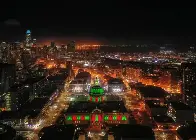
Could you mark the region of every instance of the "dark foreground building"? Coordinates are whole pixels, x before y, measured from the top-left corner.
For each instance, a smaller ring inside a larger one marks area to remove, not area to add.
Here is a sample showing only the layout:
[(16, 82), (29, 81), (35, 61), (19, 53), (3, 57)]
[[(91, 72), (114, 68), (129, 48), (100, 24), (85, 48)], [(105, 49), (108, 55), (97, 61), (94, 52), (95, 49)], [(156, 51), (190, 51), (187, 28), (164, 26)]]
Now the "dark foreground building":
[(120, 125), (116, 127), (111, 128), (111, 130), (110, 130), (113, 134), (115, 138), (115, 140), (155, 140), (154, 132), (153, 132), (152, 128), (148, 127), (149, 126), (137, 125), (127, 125), (121, 124), (123, 125)]
[(177, 131), (178, 136), (183, 140), (191, 140), (192, 138), (192, 140), (196, 139), (196, 123), (194, 123), (184, 126), (180, 127)]
[(1, 124), (0, 125), (0, 140), (13, 140), (16, 135), (16, 131), (11, 127), (7, 125)]
[(41, 140), (66, 140), (64, 139), (68, 140), (72, 140), (74, 137), (75, 129), (73, 125), (51, 125), (53, 126), (46, 127), (42, 129), (38, 135), (40, 139)]

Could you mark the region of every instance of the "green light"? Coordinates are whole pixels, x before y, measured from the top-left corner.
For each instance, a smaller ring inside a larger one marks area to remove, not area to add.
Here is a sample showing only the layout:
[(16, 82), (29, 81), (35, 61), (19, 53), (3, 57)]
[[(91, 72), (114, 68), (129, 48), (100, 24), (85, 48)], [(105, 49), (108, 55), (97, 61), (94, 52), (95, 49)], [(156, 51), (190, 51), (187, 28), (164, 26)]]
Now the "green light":
[(67, 119), (69, 122), (70, 120), (71, 122), (72, 118), (71, 116), (67, 116), (66, 120)]
[(97, 114), (95, 117), (95, 121), (99, 121), (98, 116)]
[(117, 120), (117, 116), (115, 116), (117, 115), (113, 116), (113, 120)]
[(124, 117), (123, 115), (122, 120), (126, 121), (127, 119), (125, 115)]
[(108, 120), (108, 116), (104, 116), (104, 120), (107, 121)]
[(101, 87), (97, 88), (91, 88), (90, 90), (90, 94), (94, 94), (101, 95), (105, 92), (104, 91)]
[(90, 117), (89, 116), (85, 116), (85, 120), (90, 120)]
[(99, 97), (98, 100), (98, 102), (101, 102), (101, 97)]
[(77, 116), (77, 120), (80, 120), (81, 118), (81, 116)]

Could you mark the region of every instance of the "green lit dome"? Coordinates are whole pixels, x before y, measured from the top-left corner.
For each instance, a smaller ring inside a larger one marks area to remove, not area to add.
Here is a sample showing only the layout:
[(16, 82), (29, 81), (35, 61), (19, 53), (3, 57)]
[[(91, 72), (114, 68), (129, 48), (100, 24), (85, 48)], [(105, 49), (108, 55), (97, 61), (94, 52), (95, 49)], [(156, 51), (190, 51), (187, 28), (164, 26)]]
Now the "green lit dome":
[(104, 95), (104, 89), (102, 87), (98, 86), (94, 86), (90, 88), (90, 93), (88, 93), (92, 96), (100, 96)]

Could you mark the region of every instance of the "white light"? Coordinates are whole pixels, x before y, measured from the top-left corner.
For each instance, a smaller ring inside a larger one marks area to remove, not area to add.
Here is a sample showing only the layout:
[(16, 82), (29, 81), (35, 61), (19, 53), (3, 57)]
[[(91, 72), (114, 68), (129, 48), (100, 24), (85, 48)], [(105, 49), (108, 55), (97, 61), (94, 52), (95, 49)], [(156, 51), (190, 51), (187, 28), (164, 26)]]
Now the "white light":
[(116, 88), (112, 89), (114, 93), (115, 92), (121, 92), (123, 90), (119, 88), (114, 89)]

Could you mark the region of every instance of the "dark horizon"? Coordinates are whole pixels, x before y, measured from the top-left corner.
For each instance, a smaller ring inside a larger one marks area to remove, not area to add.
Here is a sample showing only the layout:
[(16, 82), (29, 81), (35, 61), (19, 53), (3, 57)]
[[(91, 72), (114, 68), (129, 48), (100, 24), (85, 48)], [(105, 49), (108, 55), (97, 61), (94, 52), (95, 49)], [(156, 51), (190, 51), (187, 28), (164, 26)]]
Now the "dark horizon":
[(184, 3), (168, 3), (159, 1), (143, 2), (140, 1), (128, 3), (127, 1), (123, 2), (98, 2), (70, 2), (60, 3), (56, 2), (50, 3), (51, 2), (43, 3), (35, 3), (28, 5), (27, 3), (13, 2), (7, 7), (1, 8), (1, 13), (2, 17), (0, 23), (0, 40), (21, 40), (24, 38), (25, 32), (28, 29), (32, 30), (32, 34), (35, 38), (45, 40), (53, 38), (57, 40), (65, 38), (76, 38), (76, 40), (88, 40), (106, 43), (123, 43), (127, 44), (136, 41), (156, 43), (182, 43), (189, 44), (196, 43), (196, 28), (195, 26), (196, 22), (195, 17), (196, 13), (193, 7)]

